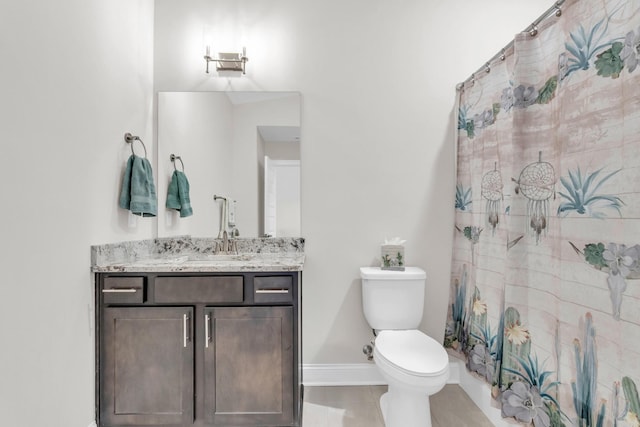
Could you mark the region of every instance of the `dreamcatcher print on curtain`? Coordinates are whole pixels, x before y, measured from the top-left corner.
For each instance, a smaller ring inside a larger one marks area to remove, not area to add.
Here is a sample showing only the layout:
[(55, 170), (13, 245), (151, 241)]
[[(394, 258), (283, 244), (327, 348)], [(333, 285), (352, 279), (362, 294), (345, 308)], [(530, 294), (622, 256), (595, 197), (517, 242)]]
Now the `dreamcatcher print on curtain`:
[(512, 46), (484, 72), (461, 86), (458, 125), (456, 203), (450, 303), (444, 344), (450, 353), (464, 360), (469, 371), (487, 381), (493, 401), (505, 417), (529, 426), (640, 426), (640, 245), (640, 1), (566, 0), (560, 17), (552, 16), (541, 23), (535, 36), (527, 32), (517, 35)]

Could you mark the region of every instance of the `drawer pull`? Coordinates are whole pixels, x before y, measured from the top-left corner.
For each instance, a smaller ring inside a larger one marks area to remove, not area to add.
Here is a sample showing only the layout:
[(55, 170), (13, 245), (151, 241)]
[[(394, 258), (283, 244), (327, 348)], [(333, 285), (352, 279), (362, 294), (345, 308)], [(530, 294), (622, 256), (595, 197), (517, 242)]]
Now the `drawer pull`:
[(188, 325), (189, 317), (187, 314), (183, 314), (183, 347), (187, 348), (187, 343), (189, 340)]
[(133, 293), (137, 292), (137, 289), (133, 288), (114, 288), (110, 289), (103, 289), (102, 292), (105, 293)]
[(209, 328), (210, 328), (210, 315), (206, 314), (205, 317), (205, 347), (208, 348), (211, 340)]
[(285, 294), (289, 293), (289, 289), (283, 288), (285, 289), (258, 289), (254, 292), (257, 294)]

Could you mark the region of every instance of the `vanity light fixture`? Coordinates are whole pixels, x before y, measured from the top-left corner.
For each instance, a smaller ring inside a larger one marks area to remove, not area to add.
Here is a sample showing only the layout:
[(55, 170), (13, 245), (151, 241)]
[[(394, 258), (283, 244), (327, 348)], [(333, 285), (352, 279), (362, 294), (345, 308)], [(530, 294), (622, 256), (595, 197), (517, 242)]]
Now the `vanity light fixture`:
[(206, 73), (209, 73), (209, 62), (216, 62), (216, 71), (240, 71), (244, 74), (246, 74), (245, 65), (248, 60), (245, 47), (242, 48), (242, 53), (219, 52), (217, 57), (211, 57), (210, 45), (206, 45), (205, 54), (204, 58), (206, 62)]

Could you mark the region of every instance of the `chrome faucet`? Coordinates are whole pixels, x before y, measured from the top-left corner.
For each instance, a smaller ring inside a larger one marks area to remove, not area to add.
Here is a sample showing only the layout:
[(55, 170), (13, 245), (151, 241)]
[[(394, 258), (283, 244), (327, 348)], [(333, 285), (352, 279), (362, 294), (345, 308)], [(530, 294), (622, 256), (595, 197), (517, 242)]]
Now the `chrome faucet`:
[(221, 212), (218, 238), (223, 238), (223, 233), (226, 233), (227, 225), (227, 198), (222, 196), (214, 195), (214, 201), (222, 200), (222, 205)]
[[(235, 218), (231, 220), (229, 212), (229, 204), (230, 200), (226, 197), (214, 195), (214, 201), (222, 200), (220, 223), (218, 238), (223, 240), (221, 242), (217, 242), (213, 252), (217, 253), (230, 254), (230, 253), (237, 254), (237, 244), (233, 237), (239, 236), (239, 232), (235, 225)], [(231, 202), (235, 203), (235, 200)]]
[(215, 254), (237, 254), (237, 244), (236, 240), (232, 238), (230, 240), (226, 229), (222, 233), (222, 241), (216, 243), (215, 250), (214, 249)]
[(228, 248), (228, 242), (229, 244), (228, 238), (228, 234), (226, 230), (224, 232), (223, 230), (222, 243), (222, 250), (225, 252), (227, 252)]
[(217, 195), (214, 195), (214, 201), (222, 200), (221, 212), (219, 224), (219, 231), (218, 238), (223, 238), (223, 233), (227, 233), (230, 237), (238, 237), (240, 233), (236, 226), (235, 217), (235, 200), (230, 200), (229, 198)]

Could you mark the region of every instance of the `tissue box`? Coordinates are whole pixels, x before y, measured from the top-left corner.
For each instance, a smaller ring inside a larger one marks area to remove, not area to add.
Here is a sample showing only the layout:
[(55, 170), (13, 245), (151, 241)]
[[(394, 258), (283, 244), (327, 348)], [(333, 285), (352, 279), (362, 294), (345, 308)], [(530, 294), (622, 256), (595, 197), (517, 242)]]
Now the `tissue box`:
[(382, 257), (381, 268), (383, 270), (392, 270), (403, 271), (405, 270), (404, 263), (404, 246), (400, 245), (381, 245), (381, 259)]

